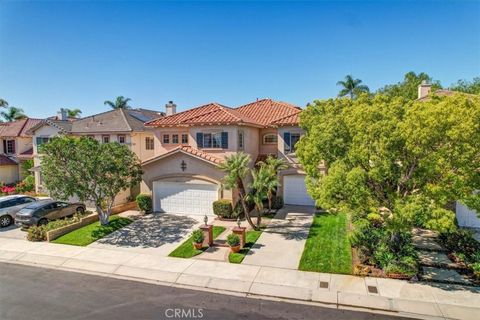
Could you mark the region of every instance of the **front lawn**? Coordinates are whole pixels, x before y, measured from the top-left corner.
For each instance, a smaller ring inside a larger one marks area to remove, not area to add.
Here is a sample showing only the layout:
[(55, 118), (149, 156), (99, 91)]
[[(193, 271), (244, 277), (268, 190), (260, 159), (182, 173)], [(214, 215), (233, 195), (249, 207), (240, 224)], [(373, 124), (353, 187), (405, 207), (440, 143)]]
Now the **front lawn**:
[[(201, 253), (207, 249), (209, 247), (203, 247), (202, 249), (198, 250), (193, 247), (192, 237), (190, 236), (187, 240), (182, 243), (182, 244), (169, 254), (170, 257), (189, 258), (190, 258)], [(214, 239), (218, 237), (221, 233), (223, 233), (226, 229), (225, 227), (217, 226), (213, 226), (213, 237)]]
[(258, 231), (253, 230), (249, 231), (246, 232), (246, 243), (244, 247), (244, 248), (237, 253), (230, 253), (229, 256), (229, 262), (232, 263), (241, 263), (246, 255), (250, 249), (255, 243), (263, 232), (263, 229)]
[(308, 271), (312, 271), (329, 273), (352, 274), (352, 261), (351, 246), (348, 237), (348, 219), (347, 214), (342, 212), (337, 214), (324, 213), (315, 215), (304, 249), (299, 266), (299, 270)]
[(109, 234), (130, 224), (133, 221), (130, 219), (118, 216), (110, 216), (110, 222), (107, 226), (102, 226), (99, 221), (90, 224), (66, 234), (56, 239), (51, 242), (62, 244), (74, 245), (81, 246), (86, 246), (92, 243), (97, 240), (102, 238)]

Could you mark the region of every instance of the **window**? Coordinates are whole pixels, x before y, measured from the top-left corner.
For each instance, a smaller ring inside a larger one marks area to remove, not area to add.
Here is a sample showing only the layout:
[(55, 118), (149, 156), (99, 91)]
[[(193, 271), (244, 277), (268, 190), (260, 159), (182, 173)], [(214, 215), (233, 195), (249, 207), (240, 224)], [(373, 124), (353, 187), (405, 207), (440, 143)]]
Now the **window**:
[(103, 135), (102, 138), (103, 143), (109, 143), (110, 141), (110, 136), (108, 135)]
[(146, 150), (154, 150), (154, 138), (150, 137), (147, 137), (145, 138)]
[(126, 142), (126, 136), (124, 135), (118, 135), (117, 138), (118, 142), (122, 144), (125, 144)]
[(243, 150), (244, 148), (244, 132), (241, 130), (239, 130), (238, 133), (238, 149)]
[(166, 135), (163, 135), (163, 143), (165, 144), (169, 144), (170, 142), (170, 136), (168, 134), (164, 134)]
[(3, 140), (3, 144), (4, 152), (7, 154), (14, 154), (15, 152), (15, 140)]
[(300, 140), (301, 135), (300, 133), (296, 133), (284, 132), (284, 151), (287, 152), (295, 152), (295, 147), (296, 143)]
[(182, 134), (182, 144), (188, 144), (188, 134)]
[(300, 136), (302, 136), (298, 133), (292, 133), (291, 136), (291, 142), (292, 150), (294, 153), (296, 149), (295, 147), (296, 143), (300, 140)]
[(268, 133), (270, 134), (265, 134), (263, 137), (263, 144), (276, 144), (278, 140), (277, 135), (272, 133)]
[(178, 134), (173, 134), (172, 137), (172, 143), (174, 144), (178, 144), (179, 142), (179, 138)]
[(215, 148), (228, 149), (228, 132), (208, 133), (197, 132), (196, 137), (197, 147), (200, 148)]
[(37, 137), (36, 140), (36, 145), (39, 146), (43, 144), (45, 144), (49, 142), (49, 138), (47, 137)]

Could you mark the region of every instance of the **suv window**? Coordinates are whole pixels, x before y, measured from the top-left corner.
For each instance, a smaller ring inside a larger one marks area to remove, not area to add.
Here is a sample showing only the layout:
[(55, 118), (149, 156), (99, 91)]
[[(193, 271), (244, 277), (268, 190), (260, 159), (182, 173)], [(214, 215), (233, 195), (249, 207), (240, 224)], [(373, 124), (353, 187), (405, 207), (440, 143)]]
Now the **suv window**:
[(31, 203), (35, 201), (35, 199), (28, 197), (25, 197), (17, 199), (19, 205), (20, 204), (24, 204)]
[(0, 205), (1, 208), (6, 208), (14, 206), (18, 204), (16, 200), (17, 199), (11, 199), (9, 200), (3, 201)]

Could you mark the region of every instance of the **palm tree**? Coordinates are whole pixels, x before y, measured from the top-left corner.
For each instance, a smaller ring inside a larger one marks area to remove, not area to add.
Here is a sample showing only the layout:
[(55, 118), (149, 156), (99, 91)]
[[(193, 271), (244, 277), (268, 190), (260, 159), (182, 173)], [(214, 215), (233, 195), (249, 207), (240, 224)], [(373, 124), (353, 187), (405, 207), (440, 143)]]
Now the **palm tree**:
[(283, 170), (288, 168), (288, 166), (284, 159), (274, 157), (270, 154), (265, 161), (261, 161), (258, 163), (260, 167), (264, 166), (271, 171), (271, 175), (277, 177), (277, 180), (272, 179), (268, 180), (266, 186), (267, 190), (268, 206), (269, 212), (271, 212), (273, 194), (276, 193), (277, 188), (280, 184), (279, 182), (278, 175), (279, 171)]
[(130, 98), (126, 98), (122, 96), (118, 96), (114, 102), (108, 100), (104, 102), (104, 105), (108, 105), (109, 106), (113, 109), (128, 109), (132, 108), (128, 105), (129, 100), (130, 102), (131, 100)]
[(226, 157), (223, 163), (219, 165), (220, 169), (226, 173), (226, 175), (224, 178), (224, 185), (226, 189), (237, 189), (239, 194), (239, 200), (243, 208), (247, 222), (249, 223), (252, 228), (256, 230), (257, 228), (253, 223), (251, 219), (249, 211), (246, 204), (246, 194), (244, 180), (246, 178), (249, 171), (249, 164), (251, 160), (249, 155), (242, 152), (240, 152)]
[(23, 109), (14, 107), (13, 106), (4, 111), (0, 112), (0, 115), (8, 122), (9, 122), (22, 119), (27, 118), (27, 117), (24, 113)]
[(0, 99), (0, 106), (1, 108), (5, 108), (9, 106), (7, 105), (9, 105), (7, 101), (1, 98)]
[(76, 118), (80, 116), (82, 113), (82, 111), (81, 110), (77, 108), (73, 109), (67, 109), (69, 108), (65, 109), (67, 112), (68, 117), (72, 118)]
[(247, 199), (254, 202), (257, 212), (257, 228), (259, 228), (261, 224), (261, 219), (264, 207), (263, 205), (263, 201), (268, 198), (268, 194), (278, 186), (279, 182), (278, 175), (274, 174), (272, 170), (268, 166), (262, 165), (258, 170), (252, 170), (252, 188), (254, 192), (248, 195)]
[(361, 84), (362, 80), (358, 79), (354, 79), (352, 75), (347, 75), (344, 81), (339, 81), (337, 82), (337, 86), (341, 86), (343, 87), (340, 91), (338, 95), (339, 97), (350, 96), (351, 100), (357, 97), (362, 93), (368, 93), (369, 89), (367, 85)]

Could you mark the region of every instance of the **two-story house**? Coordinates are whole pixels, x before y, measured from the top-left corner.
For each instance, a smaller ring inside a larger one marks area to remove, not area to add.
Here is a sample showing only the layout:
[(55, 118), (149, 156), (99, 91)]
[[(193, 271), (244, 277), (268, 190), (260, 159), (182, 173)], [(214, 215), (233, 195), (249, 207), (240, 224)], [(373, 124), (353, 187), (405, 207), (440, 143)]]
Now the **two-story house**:
[(252, 168), (258, 160), (264, 159), (270, 154), (285, 159), (290, 165), (288, 169), (280, 172), (281, 186), (278, 191), (284, 198), (286, 204), (313, 205), (313, 201), (306, 191), (305, 176), (295, 156), (295, 144), (300, 138), (302, 131), (298, 124), (301, 108), (290, 104), (269, 99), (264, 99), (236, 108), (230, 108), (216, 103), (212, 103), (178, 113), (175, 112), (176, 106), (172, 103), (167, 104), (167, 116), (147, 123), (148, 127), (152, 128), (155, 136), (155, 156), (143, 162), (143, 174), (142, 192), (153, 193), (154, 211), (187, 214), (212, 214), (212, 202), (220, 198), (236, 200), (236, 194), (223, 188), (222, 181), (224, 174), (218, 166), (226, 156), (241, 151), (250, 155)]
[[(49, 192), (43, 188), (43, 182), (41, 170), (41, 159), (42, 155), (38, 151), (38, 147), (42, 144), (47, 143), (53, 137), (60, 135), (88, 136), (103, 143), (116, 142), (127, 145), (138, 157), (141, 161), (150, 158), (154, 155), (154, 136), (150, 129), (145, 127), (145, 122), (161, 117), (165, 114), (161, 112), (143, 109), (116, 109), (72, 121), (66, 118), (66, 113), (54, 119), (46, 119), (29, 130), (33, 137), (34, 168), (36, 185), (36, 192)], [(118, 195), (115, 200), (115, 204), (123, 203), (132, 197), (139, 193), (140, 187), (134, 189), (125, 191)]]
[(32, 159), (33, 155), (32, 136), (27, 133), (30, 128), (42, 121), (38, 119), (27, 118), (10, 122), (0, 123), (0, 182), (9, 184), (10, 183), (15, 183), (23, 179), (25, 175), (22, 169), (22, 163), (27, 160)]

